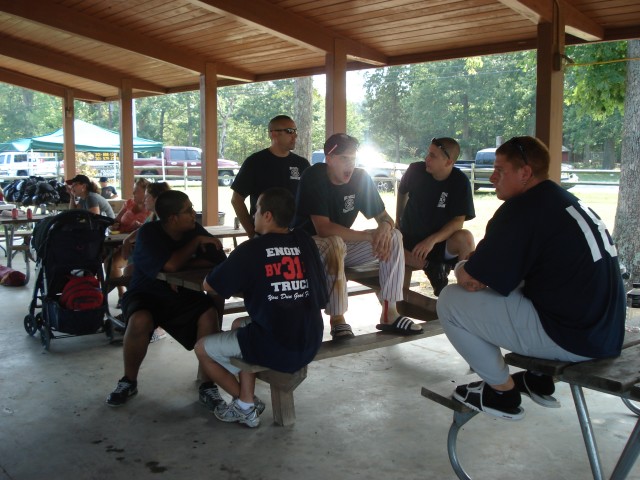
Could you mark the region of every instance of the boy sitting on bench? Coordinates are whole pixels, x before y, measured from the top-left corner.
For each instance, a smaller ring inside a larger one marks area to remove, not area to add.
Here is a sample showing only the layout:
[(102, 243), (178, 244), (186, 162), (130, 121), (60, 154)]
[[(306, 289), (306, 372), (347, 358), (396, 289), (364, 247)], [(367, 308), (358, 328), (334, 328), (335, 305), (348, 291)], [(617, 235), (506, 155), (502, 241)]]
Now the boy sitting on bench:
[(204, 372), (233, 397), (232, 403), (219, 405), (213, 412), (218, 419), (225, 422), (238, 422), (251, 427), (259, 426), (264, 403), (254, 396), (255, 373), (241, 371), (229, 361), (234, 357), (282, 372), (293, 373), (313, 360), (322, 342), (323, 322), (321, 311), (328, 298), (322, 264), (314, 241), (306, 232), (299, 230), (290, 232), (288, 227), (293, 217), (295, 206), (294, 198), (288, 190), (278, 187), (266, 190), (259, 196), (255, 216), (255, 230), (259, 235), (237, 247), (224, 262), (214, 269), (205, 279), (204, 289), (227, 298), (241, 291), (250, 317), (235, 319), (231, 331), (208, 336), (197, 342), (195, 350)]

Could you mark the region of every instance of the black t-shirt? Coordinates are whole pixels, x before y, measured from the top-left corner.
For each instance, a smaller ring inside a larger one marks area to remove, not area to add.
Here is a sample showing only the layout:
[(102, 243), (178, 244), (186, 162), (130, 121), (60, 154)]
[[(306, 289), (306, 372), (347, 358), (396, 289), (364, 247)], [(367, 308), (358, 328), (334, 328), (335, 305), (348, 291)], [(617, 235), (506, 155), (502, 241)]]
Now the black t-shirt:
[(313, 235), (317, 234), (309, 216), (315, 215), (328, 217), (331, 222), (350, 228), (361, 211), (366, 218), (373, 218), (384, 211), (385, 206), (372, 179), (363, 169), (355, 168), (348, 184), (338, 185), (332, 184), (327, 174), (327, 164), (319, 163), (314, 165), (306, 171), (301, 180), (296, 203), (296, 217), (294, 225), (301, 227)]
[[(172, 239), (163, 229), (160, 221), (158, 220), (143, 224), (138, 231), (133, 254), (134, 271), (127, 291), (142, 291), (158, 296), (173, 295), (174, 291), (167, 282), (155, 279), (174, 252), (183, 247), (195, 237), (200, 235), (211, 236), (200, 224), (196, 223), (194, 229), (184, 233), (181, 239), (177, 241)], [(204, 252), (198, 252), (195, 256), (204, 256)]]
[(302, 173), (310, 166), (308, 160), (291, 152), (287, 157), (279, 157), (275, 155), (268, 149), (264, 149), (249, 156), (243, 163), (231, 187), (236, 192), (244, 197), (250, 196), (250, 215), (254, 214), (256, 210), (256, 203), (260, 194), (271, 187), (282, 187), (288, 189), (295, 198)]
[(470, 275), (499, 293), (506, 296), (524, 281), (523, 292), (532, 302), (539, 315), (543, 328), (553, 341), (566, 350), (579, 355), (596, 358), (614, 356), (620, 353), (624, 335), (625, 297), (615, 246), (604, 224), (596, 214), (574, 196), (548, 179), (524, 193), (504, 202), (488, 223), (484, 239), (480, 241), (474, 254), (464, 266)]
[(409, 250), (413, 249), (415, 245), (440, 229), (455, 217), (465, 216), (465, 220), (473, 219), (475, 215), (472, 192), (469, 180), (458, 168), (454, 167), (447, 179), (440, 181), (436, 180), (433, 175), (425, 170), (425, 162), (412, 163), (402, 178), (399, 188), (399, 193), (409, 195), (400, 223), (405, 247)]
[[(208, 275), (206, 281), (223, 297), (227, 298), (242, 291), (246, 308), (252, 322), (238, 331), (238, 340), (243, 357), (246, 361), (284, 372), (294, 372), (310, 362), (315, 355), (322, 341), (323, 325), (321, 309), (327, 301), (324, 276), (316, 245), (305, 232), (284, 234), (268, 233), (241, 244), (218, 266)], [(298, 241), (297, 235), (304, 235), (304, 242)], [(320, 294), (313, 289), (324, 291)]]

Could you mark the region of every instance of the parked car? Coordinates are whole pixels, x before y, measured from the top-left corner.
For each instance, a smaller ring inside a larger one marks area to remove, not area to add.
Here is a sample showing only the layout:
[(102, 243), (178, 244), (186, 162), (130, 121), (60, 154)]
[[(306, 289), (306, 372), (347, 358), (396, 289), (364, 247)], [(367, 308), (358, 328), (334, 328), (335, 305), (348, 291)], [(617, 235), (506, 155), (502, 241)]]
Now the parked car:
[[(134, 158), (134, 174), (139, 175), (157, 176), (164, 175), (183, 178), (186, 172), (187, 178), (200, 179), (202, 174), (202, 162), (201, 157), (202, 153), (201, 148), (181, 146), (165, 146), (162, 157)], [(235, 161), (224, 159), (218, 159), (218, 184), (222, 186), (230, 186), (239, 171), (240, 165)], [(107, 161), (91, 161), (88, 165), (96, 170), (96, 176), (114, 177), (118, 175), (118, 171), (120, 167), (119, 162)]]
[[(465, 173), (470, 180), (473, 171), (473, 185), (475, 190), (484, 187), (494, 188), (489, 179), (494, 170), (495, 157), (495, 152), (498, 148), (486, 148), (478, 151), (473, 161), (469, 161), (461, 160), (456, 162), (455, 166)], [(561, 173), (561, 185), (566, 189), (571, 188), (577, 184), (579, 180), (578, 176), (574, 173), (569, 171), (571, 167), (563, 163)]]
[[(394, 191), (396, 182), (400, 180), (408, 168), (408, 164), (390, 162), (385, 159), (383, 154), (368, 146), (363, 146), (358, 151), (356, 159), (356, 166), (365, 170), (371, 176), (380, 192)], [(323, 150), (317, 150), (312, 153), (311, 164), (321, 163), (325, 161), (325, 156)]]
[(55, 153), (36, 152), (31, 151), (27, 152), (0, 152), (0, 175), (12, 177), (19, 176), (28, 176), (32, 175), (47, 176), (57, 175), (59, 162)]

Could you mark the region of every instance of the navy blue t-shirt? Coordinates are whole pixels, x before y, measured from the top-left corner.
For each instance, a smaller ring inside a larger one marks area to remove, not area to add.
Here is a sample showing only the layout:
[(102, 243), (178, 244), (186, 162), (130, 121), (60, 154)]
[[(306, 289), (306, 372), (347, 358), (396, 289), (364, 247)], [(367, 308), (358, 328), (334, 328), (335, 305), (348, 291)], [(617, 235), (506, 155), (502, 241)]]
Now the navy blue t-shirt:
[(256, 203), (260, 194), (271, 187), (283, 187), (290, 191), (295, 198), (302, 174), (309, 165), (308, 160), (291, 152), (287, 157), (279, 157), (275, 155), (268, 149), (264, 149), (249, 156), (243, 163), (230, 189), (245, 197), (250, 196), (250, 208), (249, 212), (252, 216), (256, 210)]
[(385, 210), (385, 206), (373, 181), (366, 171), (360, 168), (355, 168), (349, 182), (342, 185), (335, 185), (331, 183), (327, 174), (327, 165), (323, 163), (318, 163), (307, 169), (300, 182), (296, 204), (296, 217), (294, 221), (294, 226), (303, 228), (314, 236), (316, 232), (310, 217), (312, 215), (328, 217), (331, 222), (350, 228), (361, 211), (367, 219), (375, 217)]
[(425, 161), (411, 163), (401, 180), (398, 193), (409, 195), (400, 224), (405, 248), (412, 250), (415, 245), (440, 229), (455, 217), (464, 216), (466, 220), (472, 220), (475, 216), (473, 197), (469, 180), (458, 168), (454, 167), (447, 179), (440, 181), (436, 180), (425, 168)]
[(574, 196), (548, 179), (520, 195), (505, 201), (488, 223), (484, 239), (480, 241), (475, 252), (465, 265), (465, 270), (473, 277), (499, 293), (506, 296), (524, 281), (523, 292), (532, 302), (538, 313), (544, 330), (554, 342), (566, 350), (579, 355), (596, 358), (615, 356), (620, 353), (624, 335), (625, 297), (615, 246), (604, 224), (596, 214)]
[(177, 241), (172, 239), (163, 229), (160, 221), (158, 220), (143, 224), (138, 231), (133, 254), (134, 271), (127, 291), (144, 291), (158, 296), (167, 295), (172, 295), (173, 291), (168, 283), (155, 279), (173, 253), (187, 244), (195, 237), (200, 235), (211, 236), (199, 223), (195, 223), (195, 228), (184, 233), (181, 239)]
[[(268, 233), (241, 244), (219, 265), (207, 276), (206, 281), (217, 293), (226, 298), (242, 291), (246, 308), (252, 322), (238, 331), (238, 340), (243, 357), (246, 361), (284, 372), (295, 372), (313, 360), (322, 341), (323, 325), (321, 309), (327, 301), (326, 292), (318, 294), (313, 288), (324, 290), (325, 281), (316, 245), (305, 232), (283, 234)], [(296, 235), (305, 235), (305, 243), (299, 242)]]

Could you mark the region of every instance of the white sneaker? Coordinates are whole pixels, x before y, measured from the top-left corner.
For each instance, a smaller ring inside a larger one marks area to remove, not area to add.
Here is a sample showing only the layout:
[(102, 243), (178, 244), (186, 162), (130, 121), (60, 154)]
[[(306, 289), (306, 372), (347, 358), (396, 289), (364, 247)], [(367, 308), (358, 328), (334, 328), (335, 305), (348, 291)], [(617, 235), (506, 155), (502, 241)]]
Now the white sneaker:
[(235, 399), (227, 405), (221, 405), (214, 410), (214, 415), (220, 420), (224, 422), (238, 422), (246, 425), (251, 428), (259, 427), (260, 423), (260, 420), (258, 412), (255, 406), (248, 411), (242, 410), (237, 403), (237, 399)]

